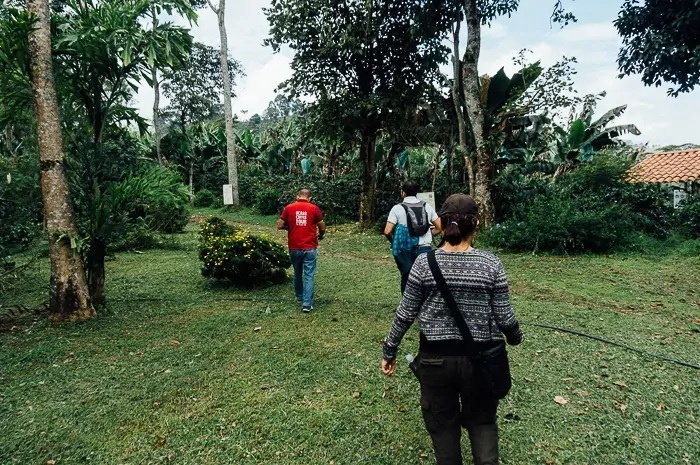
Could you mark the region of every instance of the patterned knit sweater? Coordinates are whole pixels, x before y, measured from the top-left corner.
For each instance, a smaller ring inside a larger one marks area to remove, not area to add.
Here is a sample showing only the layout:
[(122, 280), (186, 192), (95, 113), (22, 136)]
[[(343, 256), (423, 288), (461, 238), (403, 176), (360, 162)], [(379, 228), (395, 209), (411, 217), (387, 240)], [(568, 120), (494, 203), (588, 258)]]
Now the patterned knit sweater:
[[(436, 250), (436, 260), (468, 326), (473, 339), (478, 343), (483, 342), (503, 340), (502, 332), (512, 344), (518, 344), (522, 338), (522, 333), (510, 302), (508, 284), (503, 264), (495, 254), (477, 249), (473, 249), (468, 252), (446, 252), (442, 250)], [(427, 254), (422, 254), (416, 260), (410, 273), (406, 288), (396, 313), (389, 333), (384, 342), (384, 359), (389, 360), (395, 359), (399, 344), (412, 323), (417, 317), (422, 335), (428, 341), (462, 340), (461, 334), (437, 286), (427, 261)]]

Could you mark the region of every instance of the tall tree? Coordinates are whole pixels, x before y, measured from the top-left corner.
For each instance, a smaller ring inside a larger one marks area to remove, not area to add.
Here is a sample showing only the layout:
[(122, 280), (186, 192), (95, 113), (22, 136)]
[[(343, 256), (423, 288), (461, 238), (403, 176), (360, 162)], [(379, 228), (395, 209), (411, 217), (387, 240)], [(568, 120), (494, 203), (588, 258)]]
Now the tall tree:
[(233, 125), (231, 81), (228, 64), (228, 44), (225, 20), (225, 12), (226, 0), (219, 0), (218, 7), (213, 4), (211, 0), (207, 0), (210, 7), (217, 16), (220, 38), (220, 58), (224, 91), (224, 108), (227, 148), (228, 181), (232, 188), (234, 208), (240, 206), (240, 200), (238, 180), (236, 148), (235, 135)]
[(273, 0), (271, 6), (265, 10), (270, 26), (270, 37), (264, 42), (278, 52), (283, 44), (295, 51), (291, 67), (294, 75), (282, 85), (290, 96), (305, 95), (316, 99), (318, 115), (332, 127), (339, 121), (344, 132), (359, 139), (362, 168), (362, 191), (360, 205), (360, 222), (364, 227), (374, 222), (376, 181), (375, 148), (379, 132), (385, 129), (392, 114), (411, 115), (417, 107), (422, 96), (431, 91), (440, 78), (439, 65), (445, 62), (447, 50), (441, 41), (451, 19), (451, 6), (447, 0), (431, 0), (416, 2), (405, 0)]
[[(454, 86), (460, 81), (463, 97), (463, 107), (455, 110), (464, 112), (467, 137), (461, 139), (460, 149), (463, 154), (466, 148), (476, 155), (473, 190), (475, 199), (479, 205), (482, 225), (488, 227), (494, 222), (495, 210), (491, 191), (494, 174), (494, 153), (490, 144), (488, 130), (489, 122), (482, 84), (478, 70), (481, 46), (481, 27), (488, 24), (499, 16), (510, 15), (518, 9), (520, 0), (455, 0), (454, 4), (461, 10), (467, 27), (467, 43), (458, 67), (454, 67)], [(565, 10), (561, 0), (556, 0), (551, 15), (553, 21), (565, 25), (575, 20), (572, 14)], [(453, 59), (457, 61), (459, 42), (453, 39), (456, 46)], [(453, 26), (453, 31), (458, 28), (457, 24)], [(456, 22), (461, 19), (455, 15)], [(467, 143), (465, 148), (464, 139)]]
[(145, 130), (147, 124), (135, 109), (126, 105), (141, 80), (150, 81), (153, 66), (163, 69), (182, 65), (191, 47), (192, 39), (188, 30), (168, 22), (159, 22), (155, 28), (147, 28), (143, 25), (152, 13), (153, 3), (169, 11), (177, 9), (191, 21), (196, 18), (194, 11), (183, 0), (85, 0), (77, 3), (69, 2), (64, 13), (56, 17), (58, 35), (55, 46), (62, 79), (71, 92), (66, 92), (64, 106), (69, 106), (81, 120), (73, 122), (74, 126), (86, 121), (92, 137), (92, 145), (77, 147), (83, 178), (79, 184), (84, 193), (90, 219), (88, 223), (89, 249), (87, 262), (88, 282), (93, 303), (98, 306), (105, 302), (104, 286), (108, 231), (119, 214), (118, 210), (107, 211), (108, 204), (105, 200), (111, 183), (115, 182), (118, 160), (110, 158), (103, 149), (104, 137), (107, 129), (125, 121), (135, 121), (141, 130)]
[[(177, 153), (172, 155), (183, 158), (188, 169), (191, 193), (194, 193), (194, 179), (195, 163), (198, 158), (196, 153), (201, 148), (202, 134), (210, 134), (205, 128), (204, 122), (217, 118), (222, 114), (220, 102), (224, 89), (220, 58), (218, 49), (199, 43), (194, 43), (186, 65), (164, 74), (163, 90), (165, 95), (169, 100), (169, 104), (163, 111), (164, 117), (179, 129), (181, 145)], [(229, 77), (242, 74), (240, 63), (228, 58)]]
[(300, 113), (304, 108), (304, 104), (299, 99), (293, 98), (283, 94), (277, 94), (273, 100), (269, 103), (267, 108), (263, 114), (263, 119), (268, 120), (276, 120), (286, 118)]
[(697, 0), (625, 0), (614, 24), (623, 40), (623, 45), (618, 56), (618, 63), (621, 76), (641, 73), (642, 81), (648, 86), (659, 86), (666, 82), (676, 86), (668, 90), (669, 95), (676, 96), (680, 93), (692, 91), (700, 82), (700, 5)]
[(63, 146), (53, 74), (50, 20), (50, 12), (48, 0), (27, 0), (27, 12), (36, 19), (36, 27), (29, 33), (30, 73), (33, 86), (41, 169), (41, 183), (44, 202), (45, 217), (49, 238), (49, 249), (51, 265), (50, 296), (51, 319), (58, 321), (75, 321), (88, 319), (96, 314), (90, 298), (84, 270), (78, 252), (71, 247), (77, 239), (78, 232), (63, 164)]
[[(154, 140), (158, 162), (163, 165), (165, 161), (162, 154), (161, 145), (161, 140), (162, 136), (161, 132), (160, 109), (160, 86), (161, 82), (158, 77), (159, 66), (154, 61), (151, 65), (151, 80), (154, 93), (153, 116), (153, 128)], [(152, 29), (155, 34), (159, 25), (159, 16), (164, 6), (167, 13), (171, 16), (174, 11), (187, 17), (193, 22), (194, 18), (191, 14), (192, 8), (203, 7), (205, 0), (176, 0), (171, 4), (161, 4), (154, 2), (151, 8)]]
[[(221, 113), (221, 97), (224, 91), (223, 76), (219, 52), (216, 48), (195, 42), (184, 66), (172, 70), (163, 74), (163, 93), (169, 99), (169, 104), (163, 111), (167, 119), (176, 124), (183, 130), (187, 124), (209, 120), (218, 117)], [(231, 88), (233, 84), (233, 78), (243, 73), (240, 63), (228, 57), (227, 62)]]
[[(154, 62), (151, 67), (151, 77), (154, 94), (153, 113), (153, 128), (154, 140), (158, 162), (161, 167), (164, 163), (161, 151), (161, 126), (159, 118), (160, 102), (160, 82), (158, 76), (158, 67)], [(155, 5), (151, 8), (152, 16), (153, 32), (158, 28), (158, 10)]]

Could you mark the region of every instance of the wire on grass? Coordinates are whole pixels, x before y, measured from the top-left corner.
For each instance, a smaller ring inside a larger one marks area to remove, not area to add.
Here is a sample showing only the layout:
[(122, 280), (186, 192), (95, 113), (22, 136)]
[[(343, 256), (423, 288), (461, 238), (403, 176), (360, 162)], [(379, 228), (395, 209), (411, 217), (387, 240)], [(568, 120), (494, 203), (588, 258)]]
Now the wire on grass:
[(557, 327), (549, 325), (529, 322), (521, 322), (521, 324), (533, 326), (567, 333), (588, 338), (612, 345), (650, 357), (656, 358), (694, 369), (700, 370), (700, 365), (690, 363), (678, 360), (662, 355), (653, 353), (639, 349), (620, 343), (597, 336), (569, 329)]

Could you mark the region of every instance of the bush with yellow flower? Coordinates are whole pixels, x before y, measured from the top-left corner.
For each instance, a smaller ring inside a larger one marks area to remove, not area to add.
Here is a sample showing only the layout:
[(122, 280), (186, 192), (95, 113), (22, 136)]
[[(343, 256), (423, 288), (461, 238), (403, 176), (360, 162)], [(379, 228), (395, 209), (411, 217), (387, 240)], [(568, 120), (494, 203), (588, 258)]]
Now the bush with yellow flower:
[(205, 277), (247, 287), (281, 282), (286, 279), (285, 269), (291, 267), (291, 261), (285, 247), (267, 235), (255, 235), (246, 230), (234, 227), (221, 218), (217, 217), (211, 217), (202, 224), (199, 239), (199, 257), (203, 264), (202, 273)]

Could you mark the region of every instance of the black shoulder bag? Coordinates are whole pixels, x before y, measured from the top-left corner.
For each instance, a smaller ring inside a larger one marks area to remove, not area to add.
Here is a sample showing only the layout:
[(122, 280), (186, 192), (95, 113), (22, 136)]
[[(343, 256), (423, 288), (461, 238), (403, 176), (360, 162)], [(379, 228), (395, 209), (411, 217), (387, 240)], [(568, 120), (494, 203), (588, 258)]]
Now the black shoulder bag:
[(479, 351), (466, 323), (439, 267), (433, 250), (427, 253), (428, 263), (440, 291), (462, 335), (464, 341), (468, 348), (469, 356), (472, 362), (476, 384), (481, 392), (502, 399), (507, 395), (512, 385), (505, 341), (501, 341), (494, 347), (483, 351)]

